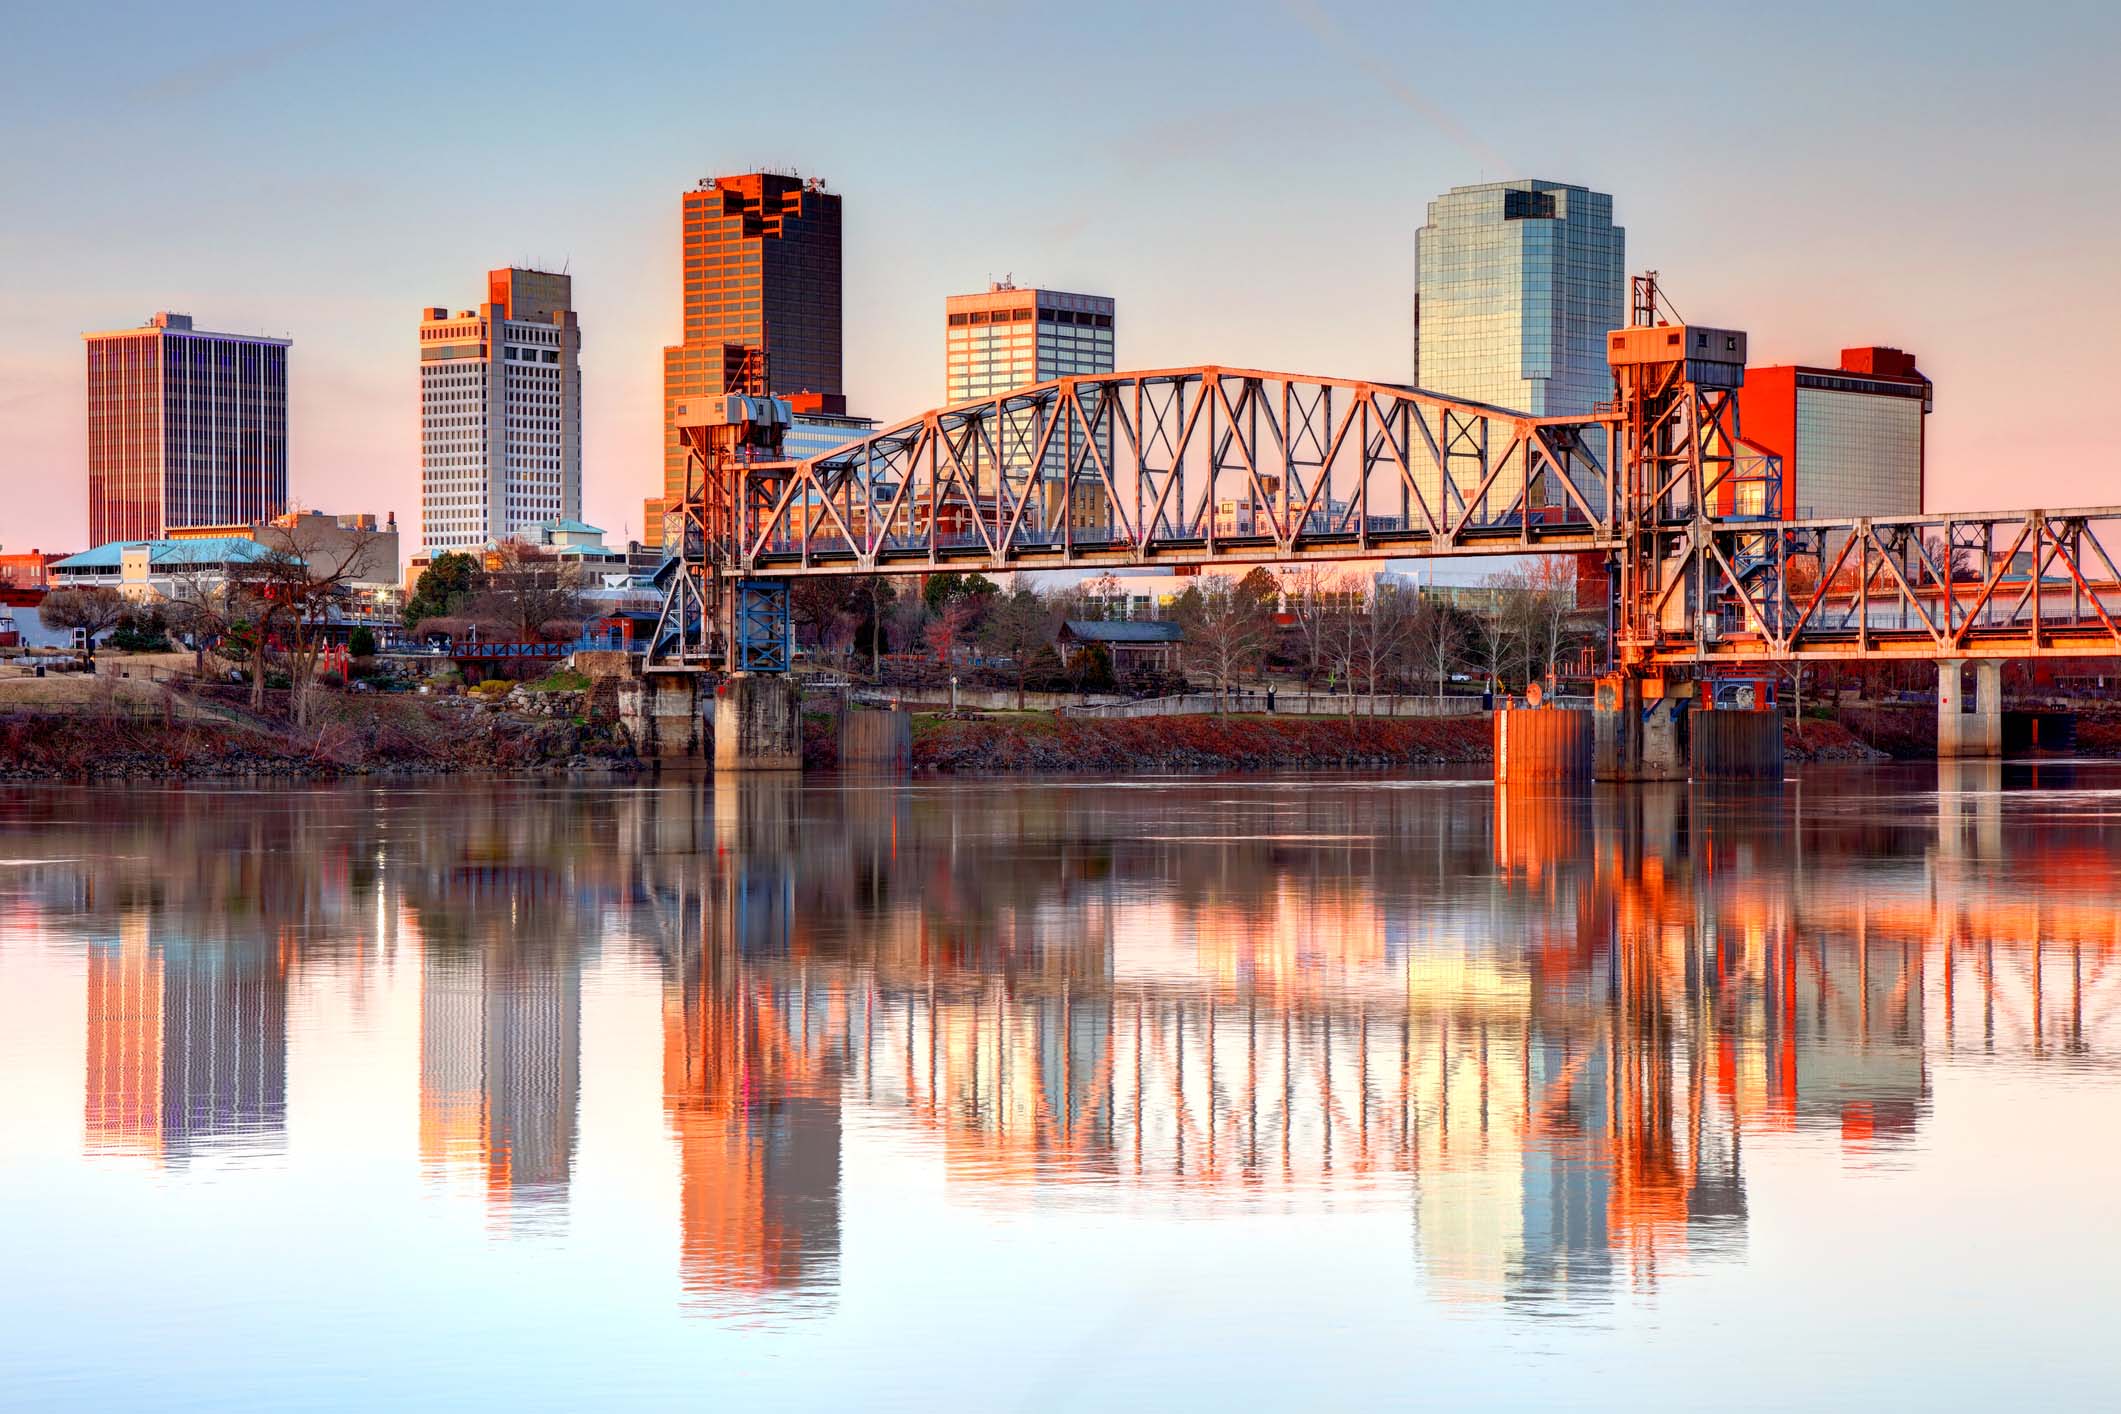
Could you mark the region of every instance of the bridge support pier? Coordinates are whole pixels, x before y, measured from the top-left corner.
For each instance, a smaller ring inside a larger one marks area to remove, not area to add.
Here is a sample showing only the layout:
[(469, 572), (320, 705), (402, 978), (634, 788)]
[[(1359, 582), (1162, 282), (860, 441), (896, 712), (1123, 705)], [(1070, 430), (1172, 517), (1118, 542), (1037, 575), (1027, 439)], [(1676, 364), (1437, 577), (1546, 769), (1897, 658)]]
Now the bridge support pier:
[(1589, 715), (1580, 711), (1554, 708), (1498, 708), (1493, 713), (1494, 749), (1494, 778), (1499, 782), (1554, 781), (1582, 781), (1589, 775), (1593, 758), (1593, 725)]
[(1973, 660), (1974, 679), (1970, 693), (1965, 680), (1966, 660), (1942, 660), (1937, 663), (1937, 751), (1940, 759), (1999, 757), (2002, 753), (2003, 721), (2001, 681), (2002, 664), (1998, 659)]
[(800, 696), (796, 681), (784, 674), (751, 675), (739, 673), (717, 686), (714, 707), (714, 760), (717, 771), (798, 771), (802, 766)]
[(1692, 752), (1692, 777), (1700, 781), (1722, 781), (1781, 782), (1785, 772), (1785, 747), (1779, 710), (1696, 709), (1690, 714), (1689, 735)]
[(659, 673), (623, 680), (619, 684), (619, 721), (631, 736), (640, 755), (647, 758), (672, 758), (698, 755), (701, 751), (701, 716), (697, 675), (689, 673)]
[(1658, 695), (1646, 694), (1644, 680), (1619, 674), (1598, 681), (1594, 701), (1594, 779), (1605, 781), (1685, 781), (1688, 774), (1688, 716), (1693, 684), (1655, 684)]

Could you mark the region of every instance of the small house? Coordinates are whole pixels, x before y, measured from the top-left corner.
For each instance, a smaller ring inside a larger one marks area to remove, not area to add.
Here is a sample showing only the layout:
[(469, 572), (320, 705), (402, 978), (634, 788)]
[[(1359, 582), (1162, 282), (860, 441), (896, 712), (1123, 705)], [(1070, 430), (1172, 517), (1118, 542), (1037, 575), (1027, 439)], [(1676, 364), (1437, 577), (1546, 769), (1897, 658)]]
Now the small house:
[(1102, 646), (1110, 658), (1115, 676), (1124, 678), (1137, 672), (1176, 673), (1180, 666), (1179, 658), (1184, 639), (1181, 625), (1172, 621), (1066, 620), (1057, 634), (1056, 645), (1063, 662), (1070, 662), (1078, 652), (1092, 645)]

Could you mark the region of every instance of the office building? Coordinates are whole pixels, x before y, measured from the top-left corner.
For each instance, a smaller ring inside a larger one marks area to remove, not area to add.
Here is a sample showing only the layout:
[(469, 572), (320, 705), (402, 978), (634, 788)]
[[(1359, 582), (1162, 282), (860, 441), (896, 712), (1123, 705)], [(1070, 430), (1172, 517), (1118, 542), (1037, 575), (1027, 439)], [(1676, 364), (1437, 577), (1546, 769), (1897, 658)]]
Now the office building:
[[(817, 394), (798, 394), (789, 398), (790, 414), (781, 449), (788, 460), (802, 460), (826, 454), (869, 435), (877, 425), (876, 419), (825, 410), (829, 399)], [(844, 399), (830, 401), (843, 408)]]
[[(1414, 311), (1414, 383), (1427, 391), (1539, 416), (1580, 415), (1613, 395), (1605, 339), (1626, 322), (1625, 232), (1612, 222), (1612, 198), (1571, 184), (1521, 179), (1454, 188), (1428, 204), (1426, 224), (1417, 233), (1417, 292)], [(1489, 513), (1500, 516), (1523, 490), (1523, 467), (1513, 462), (1488, 493)], [(1445, 498), (1453, 513), (1479, 486), (1471, 461)], [(1436, 473), (1416, 474), (1432, 511), (1442, 512)]]
[[(1111, 373), (1115, 368), (1115, 300), (1103, 296), (1018, 287), (1006, 281), (993, 283), (986, 292), (952, 296), (946, 299), (946, 401), (954, 403), (983, 398), (1063, 377)], [(1103, 486), (1079, 482), (1068, 516), (1076, 532), (1103, 532), (1110, 520)], [(1043, 461), (1048, 482), (1047, 529), (1059, 527), (1059, 494), (1068, 463), (1068, 452), (1057, 433)], [(1020, 424), (1021, 439), (1035, 448), (1037, 436), (1028, 414)], [(1110, 436), (1100, 434), (1099, 449), (1109, 463)], [(1005, 455), (1017, 443), (1012, 434)], [(981, 487), (991, 484), (982, 470)]]
[(1739, 396), (1740, 429), (1746, 442), (1781, 457), (1781, 514), (1787, 518), (1912, 515), (1924, 510), (1926, 418), (1933, 405), (1933, 384), (1917, 369), (1915, 356), (1892, 347), (1867, 346), (1842, 350), (1838, 367), (1783, 366), (1747, 368)]
[(86, 334), (89, 528), (92, 543), (161, 537), (168, 529), (268, 518), (285, 510), (287, 495), (287, 362), (290, 340), (196, 330), (189, 315), (160, 312), (139, 328)]
[(511, 268), (488, 272), (488, 301), (474, 310), (425, 309), (420, 326), (422, 455), (421, 541), (428, 554), (473, 548), (517, 535), (547, 520), (580, 517), (582, 482), (580, 336), (568, 275)]
[(725, 393), (815, 395), (820, 415), (844, 415), (841, 286), (841, 199), (819, 179), (761, 172), (706, 179), (681, 199), (683, 342), (664, 349), (664, 459), (661, 494), (644, 503), (644, 539), (660, 546), (665, 513), (684, 496), (687, 457), (674, 418), (678, 402)]

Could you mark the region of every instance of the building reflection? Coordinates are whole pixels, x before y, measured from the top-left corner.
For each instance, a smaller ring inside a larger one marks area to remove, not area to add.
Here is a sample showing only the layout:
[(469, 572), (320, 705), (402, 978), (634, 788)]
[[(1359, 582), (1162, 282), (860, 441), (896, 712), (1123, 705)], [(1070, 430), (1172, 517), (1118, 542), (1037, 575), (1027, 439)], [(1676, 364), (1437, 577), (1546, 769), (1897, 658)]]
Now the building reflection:
[(1359, 1208), (1406, 1214), (1411, 1258), (1438, 1297), (1539, 1313), (1574, 1312), (1745, 1252), (1748, 1155), (1798, 1134), (1868, 1165), (1920, 1142), (1940, 1064), (2115, 1065), (2121, 1048), (2121, 922), (2110, 902), (2116, 827), (2095, 815), (2051, 816), (1988, 763), (1852, 798), (1659, 787), (1593, 793), (1178, 783), (1138, 792), (1069, 785), (920, 788), (768, 780), (524, 796), (502, 788), (357, 811), (328, 794), (243, 823), (181, 801), (140, 838), (35, 869), (8, 907), (75, 930), (85, 955), (87, 1148), (179, 1159), (208, 1145), (275, 1144), (286, 1129), (290, 978), (330, 1006), (361, 1006), (373, 979), (401, 969), (417, 995), (418, 1159), (438, 1182), (475, 1187), (504, 1232), (564, 1214), (581, 1140), (585, 971), (611, 953), (615, 995), (640, 986), (675, 1187), (671, 1256), (688, 1307), (724, 1316), (827, 1309), (842, 1281), (846, 1195), (882, 1156), (936, 1167), (954, 1204), (1220, 1213)]
[(145, 1155), (173, 1165), (215, 1150), (241, 1154), (281, 1146), (286, 1127), (287, 955), (275, 947), (161, 935), (147, 914), (132, 912), (121, 919), (118, 939), (93, 941), (87, 949), (87, 1056), (84, 1121), (90, 1150)]

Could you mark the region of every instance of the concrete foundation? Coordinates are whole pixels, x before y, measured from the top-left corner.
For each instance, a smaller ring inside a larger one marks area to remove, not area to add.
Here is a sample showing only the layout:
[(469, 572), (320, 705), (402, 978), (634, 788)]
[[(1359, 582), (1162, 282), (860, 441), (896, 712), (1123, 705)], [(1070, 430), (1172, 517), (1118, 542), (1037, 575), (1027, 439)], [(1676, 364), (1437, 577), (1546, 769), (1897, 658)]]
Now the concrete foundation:
[(697, 676), (690, 673), (654, 674), (620, 681), (617, 691), (619, 722), (632, 738), (639, 755), (648, 758), (696, 757), (702, 754), (702, 723)]
[(1770, 711), (1696, 709), (1691, 712), (1688, 731), (1692, 757), (1689, 770), (1694, 780), (1733, 781), (1782, 781), (1785, 769), (1785, 751), (1780, 712)]
[(910, 769), (911, 745), (911, 714), (902, 710), (873, 710), (856, 707), (848, 710), (842, 721), (840, 736), (840, 762), (842, 767), (902, 773)]
[[(2000, 757), (2003, 749), (2003, 722), (2000, 660), (1943, 660), (1938, 663), (1937, 707), (1938, 711), (1937, 751), (1940, 759)], [(1974, 669), (1971, 691), (1967, 687), (1965, 669), (1970, 666)]]
[(1595, 695), (1593, 771), (1595, 779), (1606, 781), (1685, 781), (1688, 771), (1688, 733), (1691, 696), (1645, 697), (1638, 679), (1615, 677), (1599, 681)]
[(1593, 756), (1593, 723), (1590, 714), (1574, 710), (1551, 708), (1497, 708), (1493, 714), (1494, 746), (1494, 779), (1501, 782), (1580, 781), (1589, 779)]
[(714, 703), (713, 751), (716, 770), (769, 771), (796, 771), (801, 769), (801, 723), (799, 687), (784, 674), (744, 675), (731, 676), (717, 687)]

